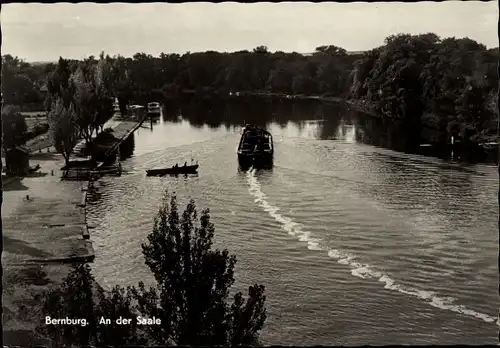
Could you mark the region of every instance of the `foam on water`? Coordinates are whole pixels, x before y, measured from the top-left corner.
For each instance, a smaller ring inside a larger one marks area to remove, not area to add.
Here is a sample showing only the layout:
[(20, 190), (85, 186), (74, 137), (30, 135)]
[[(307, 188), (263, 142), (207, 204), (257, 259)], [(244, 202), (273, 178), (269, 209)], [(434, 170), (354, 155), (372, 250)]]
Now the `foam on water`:
[(309, 250), (322, 251), (327, 251), (329, 257), (334, 259), (340, 264), (351, 267), (351, 275), (364, 279), (374, 279), (383, 284), (385, 289), (415, 297), (425, 302), (434, 307), (455, 312), (464, 315), (485, 321), (489, 323), (495, 323), (500, 327), (500, 320), (496, 317), (491, 316), (468, 308), (462, 305), (455, 304), (455, 299), (451, 297), (438, 296), (435, 292), (413, 288), (401, 285), (387, 275), (377, 271), (368, 265), (357, 262), (355, 256), (343, 251), (334, 249), (330, 249), (322, 244), (320, 239), (312, 237), (310, 232), (304, 231), (300, 225), (289, 218), (279, 213), (279, 208), (270, 204), (267, 200), (267, 196), (262, 192), (260, 184), (255, 175), (255, 169), (250, 169), (247, 173), (247, 181), (249, 185), (249, 193), (255, 198), (255, 202), (274, 219), (281, 224), (283, 229), (291, 236), (297, 237), (299, 241), (306, 243)]

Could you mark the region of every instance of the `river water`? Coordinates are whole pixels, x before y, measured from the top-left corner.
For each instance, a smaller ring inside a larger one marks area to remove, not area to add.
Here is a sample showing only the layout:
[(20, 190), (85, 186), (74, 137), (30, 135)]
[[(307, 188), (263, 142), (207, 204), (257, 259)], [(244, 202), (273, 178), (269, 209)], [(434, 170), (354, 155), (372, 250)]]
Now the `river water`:
[[(87, 214), (96, 228), (90, 233), (96, 253), (93, 270), (98, 282), (106, 287), (137, 284), (141, 280), (153, 285), (153, 279), (144, 262), (140, 246), (150, 231), (164, 191), (176, 192), (182, 208), (193, 197), (199, 209), (209, 207), (216, 230), (216, 247), (229, 249), (237, 258), (235, 290), (244, 290), (253, 283), (266, 285), (268, 318), (261, 335), (264, 344), (305, 345), (464, 344), (496, 344), (498, 340), (497, 312), (500, 305), (498, 298), (496, 168), (488, 165), (464, 165), (365, 144), (362, 140), (388, 137), (367, 126), (373, 120), (341, 106), (291, 103), (286, 105), (191, 105), (167, 108), (158, 122), (139, 129), (132, 139), (133, 154), (122, 163), (124, 174), (120, 177), (105, 177), (95, 183), (97, 195)], [(273, 135), (275, 144), (274, 169), (265, 171), (239, 172), (235, 153), (242, 122), (264, 124)], [(182, 164), (192, 158), (200, 162), (198, 177), (145, 177), (145, 169)], [(404, 139), (407, 134), (392, 132), (392, 137)]]

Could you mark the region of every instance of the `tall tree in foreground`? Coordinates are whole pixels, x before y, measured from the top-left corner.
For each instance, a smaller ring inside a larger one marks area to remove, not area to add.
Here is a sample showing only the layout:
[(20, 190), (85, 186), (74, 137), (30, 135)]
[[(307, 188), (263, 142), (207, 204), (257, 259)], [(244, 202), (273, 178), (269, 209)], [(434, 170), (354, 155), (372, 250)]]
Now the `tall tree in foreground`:
[(237, 293), (232, 304), (228, 304), (229, 290), (234, 282), (234, 269), (236, 257), (230, 256), (228, 250), (212, 250), (214, 226), (210, 221), (209, 209), (203, 210), (199, 222), (194, 201), (190, 201), (182, 215), (179, 215), (176, 197), (172, 195), (169, 205), (167, 193), (154, 224), (153, 232), (148, 236), (148, 242), (143, 245), (143, 252), (148, 266), (151, 270), (157, 282), (157, 287), (146, 290), (143, 283), (139, 283), (139, 288), (134, 290), (139, 304), (139, 311), (150, 316), (160, 317), (167, 325), (146, 327), (157, 343), (173, 341), (178, 345), (243, 345), (256, 344), (259, 332), (263, 327), (266, 317), (264, 286), (260, 285), (250, 286), (246, 301), (241, 293)]
[(76, 114), (72, 103), (66, 106), (61, 98), (58, 98), (48, 114), (48, 120), (51, 134), (56, 150), (62, 154), (67, 164), (68, 164), (72, 152), (79, 140), (79, 133), (80, 135)]
[[(195, 204), (191, 200), (181, 217), (178, 211), (176, 197), (166, 195), (154, 224), (153, 232), (148, 236), (148, 242), (142, 246), (145, 259), (156, 280), (156, 287), (147, 289), (141, 281), (137, 288), (131, 287), (125, 289), (118, 286), (108, 293), (96, 288), (89, 266), (79, 264), (65, 280), (62, 286), (47, 295), (42, 314), (56, 318), (72, 317), (86, 319), (87, 326), (72, 325), (61, 330), (54, 326), (42, 325), (39, 329), (58, 344), (69, 345), (98, 345), (149, 344), (153, 343), (175, 345), (206, 346), (217, 345), (226, 346), (258, 344), (258, 335), (264, 324), (266, 317), (264, 287), (260, 285), (250, 286), (246, 300), (241, 292), (235, 295), (233, 301), (229, 301), (229, 290), (234, 282), (233, 271), (237, 259), (226, 251), (212, 250), (214, 231), (208, 210), (204, 210), (198, 220)], [(135, 316), (161, 319), (161, 325), (138, 325)], [(119, 318), (134, 318), (129, 325), (118, 325), (115, 320)], [(110, 319), (110, 323), (101, 323), (101, 317)]]

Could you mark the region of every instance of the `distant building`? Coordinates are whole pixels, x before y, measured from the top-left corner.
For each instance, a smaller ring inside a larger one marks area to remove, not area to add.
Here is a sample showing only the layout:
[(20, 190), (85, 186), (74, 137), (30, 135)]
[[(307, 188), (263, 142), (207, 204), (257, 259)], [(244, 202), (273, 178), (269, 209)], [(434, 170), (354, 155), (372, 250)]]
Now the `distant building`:
[(25, 147), (21, 146), (17, 146), (6, 150), (5, 153), (5, 160), (6, 174), (10, 176), (22, 176), (28, 174), (29, 170), (29, 161), (30, 151)]

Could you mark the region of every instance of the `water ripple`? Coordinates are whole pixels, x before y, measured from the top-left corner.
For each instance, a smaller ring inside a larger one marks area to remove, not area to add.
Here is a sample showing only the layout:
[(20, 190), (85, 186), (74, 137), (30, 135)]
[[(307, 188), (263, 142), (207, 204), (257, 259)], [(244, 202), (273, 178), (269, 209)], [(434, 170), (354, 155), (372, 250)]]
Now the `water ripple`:
[(455, 312), (482, 320), (489, 323), (495, 323), (499, 326), (499, 321), (498, 317), (494, 317), (454, 303), (456, 299), (452, 297), (441, 297), (432, 291), (406, 287), (399, 284), (386, 274), (374, 270), (368, 265), (357, 262), (356, 257), (348, 253), (335, 249), (327, 250), (322, 244), (322, 240), (318, 238), (313, 237), (311, 233), (301, 228), (299, 224), (278, 212), (280, 209), (267, 201), (267, 196), (262, 192), (260, 184), (255, 175), (255, 169), (252, 169), (247, 172), (247, 176), (249, 188), (248, 190), (255, 198), (255, 203), (257, 203), (272, 217), (283, 226), (282, 227), (289, 235), (297, 237), (299, 241), (306, 243), (308, 249), (315, 251), (327, 251), (329, 257), (336, 259), (339, 264), (345, 265), (351, 267), (351, 274), (359, 278), (366, 279), (373, 278), (384, 284), (384, 288), (390, 290), (399, 292), (419, 299), (434, 307)]
[[(135, 156), (123, 162), (124, 176), (99, 179), (95, 184), (96, 197), (88, 203), (88, 218), (97, 227), (90, 232), (96, 252), (94, 272), (103, 286), (130, 285), (142, 280), (150, 284), (153, 280), (143, 260), (140, 246), (150, 231), (164, 191), (177, 192), (181, 208), (193, 197), (198, 207), (209, 207), (216, 230), (214, 247), (227, 249), (237, 256), (234, 291), (246, 291), (249, 284), (260, 282), (266, 286), (269, 316), (261, 336), (265, 344), (326, 345), (400, 344), (419, 343), (423, 344), (496, 342), (496, 326), (491, 324), (498, 299), (496, 288), (498, 273), (496, 260), (497, 252), (496, 216), (496, 171), (486, 166), (461, 166), (344, 141), (306, 139), (287, 135), (285, 130), (276, 129), (275, 167), (270, 171), (244, 172), (238, 170), (235, 149), (239, 138), (237, 134), (189, 128), (186, 124), (162, 124), (152, 131), (140, 129), (135, 139)], [(193, 157), (200, 162), (199, 176), (154, 178), (145, 176), (145, 170), (189, 161)]]

